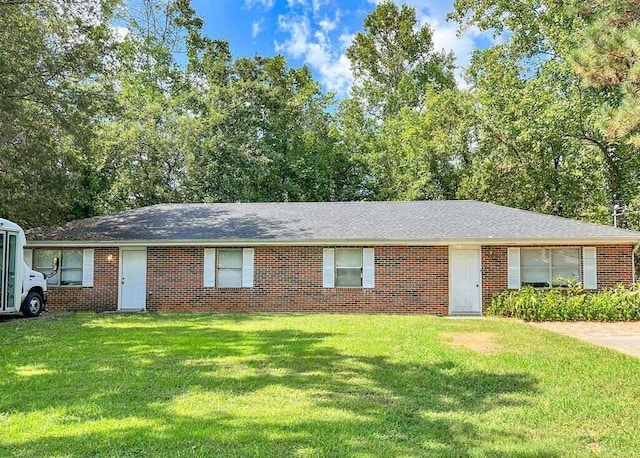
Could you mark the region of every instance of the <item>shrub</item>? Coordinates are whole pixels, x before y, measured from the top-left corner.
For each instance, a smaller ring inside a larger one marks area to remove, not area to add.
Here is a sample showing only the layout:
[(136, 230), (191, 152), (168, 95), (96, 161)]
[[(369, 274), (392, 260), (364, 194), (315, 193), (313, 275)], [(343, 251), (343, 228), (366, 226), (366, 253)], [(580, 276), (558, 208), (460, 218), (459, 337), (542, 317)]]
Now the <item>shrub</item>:
[(622, 285), (596, 293), (590, 293), (583, 290), (579, 284), (574, 284), (566, 288), (556, 288), (537, 290), (529, 286), (516, 291), (506, 291), (499, 294), (494, 297), (487, 312), (488, 315), (519, 318), (528, 321), (640, 321), (640, 292), (638, 287), (626, 288)]

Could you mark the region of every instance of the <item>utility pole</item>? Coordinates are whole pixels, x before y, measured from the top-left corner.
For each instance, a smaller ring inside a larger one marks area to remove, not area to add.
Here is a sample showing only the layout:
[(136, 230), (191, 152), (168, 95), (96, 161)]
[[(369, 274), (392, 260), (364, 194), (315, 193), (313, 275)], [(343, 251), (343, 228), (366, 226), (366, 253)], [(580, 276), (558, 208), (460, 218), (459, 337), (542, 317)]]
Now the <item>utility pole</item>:
[(626, 206), (617, 204), (616, 203), (613, 207), (613, 223), (614, 227), (618, 227), (618, 216), (622, 216), (626, 210)]

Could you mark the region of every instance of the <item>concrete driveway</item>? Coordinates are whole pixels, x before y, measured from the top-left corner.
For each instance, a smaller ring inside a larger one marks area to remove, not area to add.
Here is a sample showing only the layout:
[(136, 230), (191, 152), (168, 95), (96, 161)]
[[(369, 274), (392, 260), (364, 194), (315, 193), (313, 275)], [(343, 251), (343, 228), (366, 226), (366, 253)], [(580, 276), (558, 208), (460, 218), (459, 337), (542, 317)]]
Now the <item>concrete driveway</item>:
[(540, 323), (530, 323), (534, 326), (583, 340), (594, 344), (613, 349), (635, 357), (640, 358), (640, 322), (542, 322)]

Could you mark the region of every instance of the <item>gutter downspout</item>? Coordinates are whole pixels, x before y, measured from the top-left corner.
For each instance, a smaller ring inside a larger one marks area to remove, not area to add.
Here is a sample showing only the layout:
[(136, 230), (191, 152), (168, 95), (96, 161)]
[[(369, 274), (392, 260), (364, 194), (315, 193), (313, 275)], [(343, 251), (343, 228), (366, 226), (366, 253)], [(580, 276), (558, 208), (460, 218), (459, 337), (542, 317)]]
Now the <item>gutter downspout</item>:
[(633, 283), (635, 288), (635, 286), (637, 281), (638, 281), (636, 277), (636, 264), (635, 259), (638, 249), (640, 249), (640, 242), (638, 242), (635, 246), (632, 252), (632, 269)]

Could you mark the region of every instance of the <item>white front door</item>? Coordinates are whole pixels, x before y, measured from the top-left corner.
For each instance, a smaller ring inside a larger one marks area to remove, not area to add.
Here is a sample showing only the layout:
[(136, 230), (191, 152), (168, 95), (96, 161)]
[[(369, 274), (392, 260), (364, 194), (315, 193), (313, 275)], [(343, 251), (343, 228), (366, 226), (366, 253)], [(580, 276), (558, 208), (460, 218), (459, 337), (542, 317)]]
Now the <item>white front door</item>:
[(450, 308), (450, 314), (464, 314), (477, 315), (481, 314), (481, 260), (479, 248), (450, 248), (449, 261), (450, 265), (449, 272)]
[(124, 249), (121, 250), (120, 263), (121, 267), (120, 272), (120, 279), (119, 310), (144, 310), (146, 306), (146, 248)]

